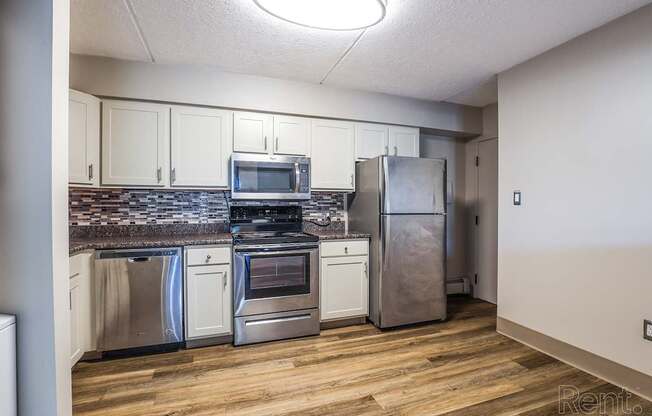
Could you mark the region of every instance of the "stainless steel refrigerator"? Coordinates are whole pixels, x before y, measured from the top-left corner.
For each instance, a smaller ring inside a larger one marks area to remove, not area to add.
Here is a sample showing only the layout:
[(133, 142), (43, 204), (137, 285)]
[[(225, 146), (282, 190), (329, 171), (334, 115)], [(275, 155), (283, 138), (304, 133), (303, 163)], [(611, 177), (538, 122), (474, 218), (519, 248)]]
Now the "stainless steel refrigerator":
[(446, 256), (445, 238), (446, 192), (446, 160), (434, 159), (382, 156), (377, 158), (358, 163), (356, 167), (356, 191), (349, 201), (349, 228), (370, 233), (370, 320), (377, 326), (383, 328), (446, 318), (445, 262)]

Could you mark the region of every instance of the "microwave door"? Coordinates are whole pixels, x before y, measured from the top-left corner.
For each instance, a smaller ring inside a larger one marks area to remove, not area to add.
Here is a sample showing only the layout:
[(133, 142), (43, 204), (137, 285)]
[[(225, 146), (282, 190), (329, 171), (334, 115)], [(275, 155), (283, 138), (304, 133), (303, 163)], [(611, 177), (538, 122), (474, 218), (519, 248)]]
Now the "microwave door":
[(310, 198), (310, 191), (308, 186), (303, 184), (309, 183), (309, 159), (305, 158), (283, 157), (277, 157), (271, 158), (266, 156), (262, 158), (258, 155), (233, 155), (232, 160), (232, 199), (262, 199), (285, 200), (304, 200)]

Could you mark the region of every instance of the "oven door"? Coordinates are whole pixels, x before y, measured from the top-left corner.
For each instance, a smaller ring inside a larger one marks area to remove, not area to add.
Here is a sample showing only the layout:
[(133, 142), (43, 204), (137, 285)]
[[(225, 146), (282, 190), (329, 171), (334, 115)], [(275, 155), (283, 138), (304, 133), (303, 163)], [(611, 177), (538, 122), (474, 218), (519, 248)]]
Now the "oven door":
[(298, 310), (318, 307), (319, 294), (318, 289), (318, 249), (316, 245), (303, 246), (291, 245), (263, 245), (252, 247), (235, 247), (234, 260), (234, 308), (235, 316), (241, 316)]
[(272, 160), (269, 156), (238, 154), (233, 154), (231, 166), (231, 194), (233, 199), (264, 199), (287, 200), (301, 200), (310, 199), (309, 176), (309, 160), (305, 158), (275, 156)]

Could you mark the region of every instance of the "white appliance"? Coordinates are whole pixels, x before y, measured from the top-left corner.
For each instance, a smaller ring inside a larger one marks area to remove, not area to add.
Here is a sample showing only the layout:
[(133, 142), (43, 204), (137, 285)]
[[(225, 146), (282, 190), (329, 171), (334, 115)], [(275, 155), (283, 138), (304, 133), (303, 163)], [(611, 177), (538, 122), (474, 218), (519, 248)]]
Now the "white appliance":
[(2, 416), (17, 416), (17, 406), (16, 402), (17, 398), (16, 383), (16, 342), (15, 317), (11, 315), (4, 315), (0, 314), (0, 412)]

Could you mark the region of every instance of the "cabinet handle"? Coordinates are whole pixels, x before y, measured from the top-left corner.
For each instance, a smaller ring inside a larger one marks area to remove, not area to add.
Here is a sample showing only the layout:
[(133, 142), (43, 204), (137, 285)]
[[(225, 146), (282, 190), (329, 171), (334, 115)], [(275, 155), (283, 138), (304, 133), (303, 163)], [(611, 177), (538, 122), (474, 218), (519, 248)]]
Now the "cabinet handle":
[(171, 181), (173, 184), (176, 180), (176, 168), (172, 168), (171, 173)]
[(69, 291), (69, 310), (72, 311), (72, 292)]
[(279, 146), (279, 139), (280, 138), (276, 137), (275, 144), (275, 152), (278, 152)]
[(88, 176), (89, 180), (92, 180), (93, 178), (93, 164), (90, 164), (88, 167)]
[(351, 185), (353, 188), (354, 184), (354, 176), (355, 175), (351, 174)]
[(368, 266), (367, 262), (364, 262), (364, 269), (365, 277), (368, 277)]
[(206, 261), (204, 262), (209, 263), (212, 257), (209, 253), (206, 257)]
[(225, 271), (224, 276), (224, 284), (223, 284), (225, 291), (227, 287), (228, 274), (228, 271)]
[(162, 178), (162, 169), (160, 166), (157, 170), (157, 181), (160, 182), (161, 182)]
[(397, 146), (394, 146), (394, 156), (397, 156)]
[(267, 140), (267, 136), (265, 136), (264, 139), (264, 150), (267, 150), (268, 146)]
[(348, 247), (345, 246), (344, 250), (345, 254), (348, 254)]
[(389, 155), (389, 147), (387, 146), (385, 146), (385, 150), (384, 154), (387, 155)]

